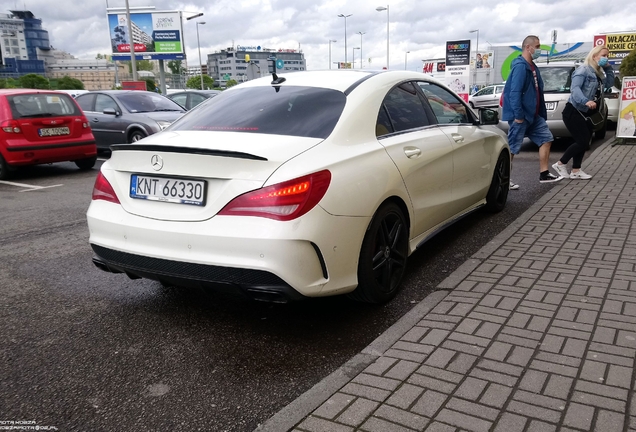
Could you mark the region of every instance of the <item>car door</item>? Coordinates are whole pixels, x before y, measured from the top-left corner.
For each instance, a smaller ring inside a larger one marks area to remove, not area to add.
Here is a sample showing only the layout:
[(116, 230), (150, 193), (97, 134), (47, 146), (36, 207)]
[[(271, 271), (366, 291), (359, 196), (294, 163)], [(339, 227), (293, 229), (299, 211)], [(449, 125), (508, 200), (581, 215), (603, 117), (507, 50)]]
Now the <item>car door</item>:
[(410, 197), (414, 215), (411, 223), (412, 237), (416, 237), (444, 221), (452, 215), (448, 207), (452, 192), (452, 156), (453, 147), (449, 138), (435, 125), (432, 113), (427, 112), (421, 96), (417, 91), (412, 82), (407, 82), (396, 87), (389, 92), (384, 100), (379, 113), (376, 128), (376, 133), (379, 142), (386, 150), (400, 172)]
[[(95, 101), (95, 106), (96, 116), (94, 117), (95, 123), (108, 146), (115, 144), (127, 143), (127, 139), (126, 134), (129, 121), (124, 119), (122, 107), (118, 104), (114, 98), (109, 95), (97, 93)], [(107, 114), (103, 112), (107, 109), (113, 109), (115, 114), (111, 113)]]
[(188, 109), (191, 109), (195, 107), (203, 102), (208, 99), (206, 97), (200, 94), (196, 93), (191, 93), (189, 96), (188, 105)]
[(495, 154), (497, 139), (495, 133), (479, 127), (469, 110), (460, 98), (450, 91), (437, 84), (422, 81), (417, 84), (425, 96), (435, 116), (440, 128), (451, 140), (454, 149), (453, 154), (453, 176), (452, 185), (453, 207), (456, 213), (467, 209), (485, 197), (485, 192), (490, 185), (492, 173), (492, 164), (496, 162), (498, 154)]
[(492, 100), (494, 96), (494, 87), (485, 87), (479, 92), (477, 97), (474, 98), (474, 103), (475, 107), (485, 107), (492, 103)]

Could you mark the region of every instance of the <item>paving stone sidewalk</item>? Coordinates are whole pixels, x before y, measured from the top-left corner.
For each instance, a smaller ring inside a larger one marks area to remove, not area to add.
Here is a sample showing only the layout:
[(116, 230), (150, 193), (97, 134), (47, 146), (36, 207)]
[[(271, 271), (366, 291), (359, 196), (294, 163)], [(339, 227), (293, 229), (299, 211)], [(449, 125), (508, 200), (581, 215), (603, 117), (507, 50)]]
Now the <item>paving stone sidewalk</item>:
[(504, 232), (440, 285), (439, 291), (395, 327), (384, 340), (373, 346), (256, 430), (292, 430), (296, 432), (488, 431), (503, 432), (573, 431), (636, 432), (636, 410), (634, 361), (636, 348), (636, 145), (611, 145), (608, 141), (586, 161), (586, 172), (595, 175), (591, 181), (564, 180)]

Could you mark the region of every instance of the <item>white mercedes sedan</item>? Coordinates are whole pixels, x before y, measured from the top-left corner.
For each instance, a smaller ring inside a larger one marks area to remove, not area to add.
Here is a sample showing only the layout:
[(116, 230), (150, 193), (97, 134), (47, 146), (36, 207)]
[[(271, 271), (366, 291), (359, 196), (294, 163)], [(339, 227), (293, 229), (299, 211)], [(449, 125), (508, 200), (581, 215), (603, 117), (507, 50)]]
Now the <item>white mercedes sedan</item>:
[(97, 176), (87, 217), (95, 265), (105, 271), (127, 274), (130, 278), (149, 278), (171, 286), (236, 289), (254, 299), (277, 302), (312, 297), (346, 294), (359, 301), (378, 303), (389, 301), (398, 291), (409, 255), (442, 229), (480, 207), (497, 213), (505, 207), (509, 189), (510, 155), (505, 134), (497, 128), (497, 111), (481, 109), (479, 119), (453, 91), (420, 73), (403, 71), (336, 70), (282, 74), (264, 77), (234, 86), (176, 121), (169, 128), (135, 143), (111, 146), (112, 154)]

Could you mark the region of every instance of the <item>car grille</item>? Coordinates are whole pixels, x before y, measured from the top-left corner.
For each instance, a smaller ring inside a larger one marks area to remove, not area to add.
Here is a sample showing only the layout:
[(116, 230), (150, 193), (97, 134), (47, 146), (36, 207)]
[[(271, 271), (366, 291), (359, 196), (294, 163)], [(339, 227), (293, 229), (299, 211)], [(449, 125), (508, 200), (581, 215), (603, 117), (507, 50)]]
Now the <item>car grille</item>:
[(127, 272), (149, 274), (210, 282), (235, 284), (243, 286), (288, 286), (283, 280), (274, 274), (260, 270), (225, 267), (167, 260), (136, 255), (118, 251), (91, 244), (94, 252), (108, 264), (118, 267)]

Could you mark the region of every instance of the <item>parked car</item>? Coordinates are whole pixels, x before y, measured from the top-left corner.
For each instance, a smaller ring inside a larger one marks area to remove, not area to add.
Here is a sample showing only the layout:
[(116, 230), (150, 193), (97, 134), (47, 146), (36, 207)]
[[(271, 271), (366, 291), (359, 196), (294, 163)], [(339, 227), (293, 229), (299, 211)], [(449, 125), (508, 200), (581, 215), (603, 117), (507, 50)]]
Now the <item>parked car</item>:
[[(550, 130), (555, 138), (562, 137), (570, 137), (571, 135), (563, 121), (562, 114), (564, 108), (570, 96), (571, 77), (572, 73), (579, 64), (574, 62), (567, 62), (538, 63), (537, 65), (540, 69), (541, 76), (544, 83), (544, 96), (547, 113), (547, 123)], [(604, 120), (594, 128), (594, 137), (598, 139), (604, 139), (607, 129), (608, 109), (605, 103), (600, 110), (603, 114)], [(500, 127), (505, 131), (509, 130), (507, 121), (500, 121)], [(501, 116), (501, 106), (498, 114)]]
[(73, 161), (81, 169), (89, 169), (94, 166), (97, 156), (95, 140), (87, 119), (73, 98), (65, 93), (30, 89), (0, 89), (0, 179), (6, 179), (17, 167), (31, 165), (68, 161)]
[(71, 90), (58, 90), (56, 91), (64, 92), (70, 95), (74, 98), (75, 98), (80, 95), (89, 92), (89, 90), (77, 89), (73, 89)]
[(157, 280), (166, 285), (205, 287), (231, 286), (256, 299), (280, 302), (299, 298), (346, 294), (357, 300), (375, 303), (386, 302), (397, 293), (410, 254), (443, 228), (482, 207), (495, 212), (504, 209), (509, 191), (510, 154), (505, 134), (497, 128), (497, 111), (482, 109), (479, 119), (464, 101), (446, 87), (420, 73), (405, 71), (334, 70), (297, 72), (252, 80), (227, 90), (187, 114), (164, 131), (133, 145), (113, 145), (110, 159), (104, 163), (97, 178), (87, 216), (95, 263), (101, 270)]
[(607, 107), (608, 113), (607, 119), (616, 125), (618, 122), (618, 118), (620, 99), (620, 90), (613, 86), (612, 88), (605, 92), (604, 96)]
[(499, 105), (499, 100), (503, 91), (505, 84), (498, 84), (496, 85), (486, 86), (472, 95), (469, 96), (469, 103), (472, 108), (486, 107), (489, 108), (495, 108)]
[(177, 92), (168, 94), (167, 97), (185, 108), (189, 110), (210, 98), (216, 96), (222, 92), (218, 90), (189, 90), (187, 91)]
[(124, 90), (107, 90), (103, 91), (93, 91), (78, 96), (76, 100), (86, 115), (90, 122), (99, 150), (108, 150), (112, 144), (132, 143), (164, 129), (184, 113), (185, 109), (171, 100), (157, 93), (146, 91)]

